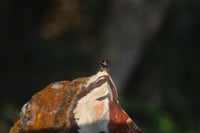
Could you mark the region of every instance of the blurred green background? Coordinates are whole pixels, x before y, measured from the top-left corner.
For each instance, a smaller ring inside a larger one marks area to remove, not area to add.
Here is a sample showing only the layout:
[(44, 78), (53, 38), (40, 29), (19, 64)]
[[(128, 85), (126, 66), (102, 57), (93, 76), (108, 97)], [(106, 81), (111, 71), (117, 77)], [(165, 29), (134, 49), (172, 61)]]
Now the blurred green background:
[(30, 99), (33, 94), (41, 90), (50, 83), (62, 80), (71, 80), (85, 76), (89, 76), (97, 72), (99, 65), (98, 63), (100, 59), (109, 59), (111, 62), (110, 72), (117, 87), (120, 99), (119, 100), (121, 105), (134, 120), (141, 129), (147, 133), (196, 133), (200, 132), (200, 90), (199, 88), (200, 62), (200, 0), (165, 0), (161, 1), (155, 0), (146, 1), (140, 0), (129, 0), (125, 1), (121, 0), (91, 0), (27, 0), (0, 0), (0, 7), (0, 73), (0, 133), (6, 133), (18, 118), (20, 110), (24, 103)]

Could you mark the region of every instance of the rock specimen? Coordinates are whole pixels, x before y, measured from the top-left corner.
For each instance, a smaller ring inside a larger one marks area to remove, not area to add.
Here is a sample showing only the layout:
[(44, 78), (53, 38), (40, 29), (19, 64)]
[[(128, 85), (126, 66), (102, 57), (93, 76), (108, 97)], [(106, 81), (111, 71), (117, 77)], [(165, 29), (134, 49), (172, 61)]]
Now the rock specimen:
[(101, 66), (101, 67), (97, 74), (90, 77), (79, 78), (72, 81), (64, 81), (56, 82), (51, 84), (41, 91), (35, 94), (22, 108), (19, 119), (9, 131), (11, 133), (72, 133), (143, 133), (120, 106), (118, 102), (118, 96), (116, 88), (105, 66)]

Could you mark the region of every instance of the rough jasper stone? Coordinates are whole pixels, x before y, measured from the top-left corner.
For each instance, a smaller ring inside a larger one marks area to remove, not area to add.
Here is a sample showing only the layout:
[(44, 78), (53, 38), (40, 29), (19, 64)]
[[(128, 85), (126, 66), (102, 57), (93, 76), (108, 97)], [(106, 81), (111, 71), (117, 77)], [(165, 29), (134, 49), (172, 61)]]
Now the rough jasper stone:
[(72, 81), (64, 81), (56, 82), (51, 84), (41, 91), (33, 95), (30, 101), (29, 101), (23, 106), (20, 114), (20, 118), (9, 131), (11, 133), (70, 133), (143, 133), (136, 125), (121, 107), (118, 101), (118, 96), (116, 88), (106, 68), (101, 68), (98, 73), (90, 77), (76, 79)]

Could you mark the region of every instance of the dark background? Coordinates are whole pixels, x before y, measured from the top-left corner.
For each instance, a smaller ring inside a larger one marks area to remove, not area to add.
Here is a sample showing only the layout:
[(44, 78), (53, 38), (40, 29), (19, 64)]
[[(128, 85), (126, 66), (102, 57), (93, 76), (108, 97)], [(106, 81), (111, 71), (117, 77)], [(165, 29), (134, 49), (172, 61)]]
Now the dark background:
[(117, 87), (120, 98), (119, 100), (121, 105), (134, 120), (141, 129), (148, 133), (196, 133), (200, 132), (200, 107), (199, 86), (200, 65), (199, 61), (200, 57), (200, 0), (162, 0), (164, 1), (152, 0), (147, 1), (139, 0), (109, 0), (47, 0), (1, 0), (0, 3), (0, 108), (0, 133), (7, 132), (17, 119), (21, 108), (25, 102), (29, 100), (33, 94), (41, 90), (50, 83), (62, 80), (71, 80), (85, 76), (90, 76), (97, 72), (99, 59), (109, 59), (111, 62), (110, 72)]

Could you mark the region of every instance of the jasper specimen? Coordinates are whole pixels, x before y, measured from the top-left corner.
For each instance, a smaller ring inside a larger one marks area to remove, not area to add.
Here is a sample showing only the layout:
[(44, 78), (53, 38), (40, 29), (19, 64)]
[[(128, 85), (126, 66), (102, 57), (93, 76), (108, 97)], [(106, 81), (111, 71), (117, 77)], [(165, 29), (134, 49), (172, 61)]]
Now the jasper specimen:
[(72, 81), (62, 81), (53, 83), (48, 86), (41, 91), (33, 95), (33, 96), (22, 108), (19, 119), (9, 131), (11, 133), (72, 133), (143, 133), (121, 107), (118, 101), (118, 95), (115, 86), (109, 73), (106, 68), (101, 67), (99, 71), (95, 75), (88, 77), (79, 78)]

